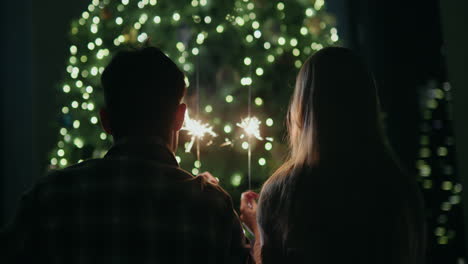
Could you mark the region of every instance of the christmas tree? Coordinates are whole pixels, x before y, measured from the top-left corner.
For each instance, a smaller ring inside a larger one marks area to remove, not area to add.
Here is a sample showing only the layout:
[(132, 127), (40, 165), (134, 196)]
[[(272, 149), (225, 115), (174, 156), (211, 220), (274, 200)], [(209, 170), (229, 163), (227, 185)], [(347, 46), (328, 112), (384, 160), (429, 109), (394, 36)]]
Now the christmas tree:
[(306, 58), (315, 52), (338, 41), (334, 18), (326, 13), (323, 0), (274, 1), (260, 0), (195, 0), (191, 1), (133, 0), (109, 1), (93, 0), (81, 17), (72, 22), (70, 36), (70, 55), (63, 80), (59, 86), (58, 100), (63, 103), (60, 110), (58, 142), (50, 157), (50, 168), (61, 168), (87, 159), (102, 157), (112, 144), (111, 138), (101, 130), (97, 110), (103, 106), (103, 96), (100, 84), (100, 75), (114, 53), (121, 49), (142, 46), (149, 42), (163, 50), (187, 75), (188, 94), (185, 100), (189, 107), (190, 118), (181, 134), (182, 145), (176, 155), (181, 167), (195, 174), (206, 170), (211, 172), (220, 179), (220, 184), (237, 200), (241, 192), (250, 187), (250, 174), (253, 189), (259, 188), (264, 181), (280, 164), (287, 151), (282, 139), (284, 135), (284, 119), (289, 99), (294, 87), (295, 77)]

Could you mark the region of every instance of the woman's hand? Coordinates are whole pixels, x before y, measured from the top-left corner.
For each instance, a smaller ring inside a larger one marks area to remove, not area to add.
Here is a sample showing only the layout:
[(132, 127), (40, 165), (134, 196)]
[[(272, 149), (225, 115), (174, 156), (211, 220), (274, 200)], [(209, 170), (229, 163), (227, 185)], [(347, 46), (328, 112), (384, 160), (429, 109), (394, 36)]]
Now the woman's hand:
[(252, 191), (248, 191), (243, 193), (242, 192), (241, 198), (240, 213), (240, 219), (256, 236), (258, 233), (258, 228), (256, 219), (257, 209), (257, 204), (256, 200), (260, 196), (256, 193)]

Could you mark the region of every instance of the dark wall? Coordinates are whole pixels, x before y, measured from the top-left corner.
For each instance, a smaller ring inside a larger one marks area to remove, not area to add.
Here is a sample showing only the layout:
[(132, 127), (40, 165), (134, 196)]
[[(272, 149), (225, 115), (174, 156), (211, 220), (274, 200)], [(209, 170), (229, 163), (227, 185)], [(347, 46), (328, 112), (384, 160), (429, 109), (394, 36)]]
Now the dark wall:
[[(466, 10), (468, 10), (468, 1), (440, 1), (441, 5), (443, 28), (446, 44), (446, 49), (448, 68), (448, 76), (454, 89), (454, 114), (455, 136), (458, 158), (458, 169), (465, 191), (463, 193), (463, 199), (465, 220), (468, 216), (468, 192), (465, 187), (468, 186), (468, 164), (467, 160), (468, 154), (468, 121), (467, 123), (468, 108), (468, 35), (464, 33), (468, 30), (468, 16), (466, 16)], [(468, 228), (466, 228), (465, 241), (468, 241)], [(468, 247), (465, 254), (468, 256)]]
[(57, 127), (57, 113), (61, 102), (55, 101), (56, 93), (59, 89), (58, 82), (64, 76), (69, 52), (69, 45), (68, 36), (72, 19), (80, 17), (82, 12), (85, 11), (87, 6), (92, 1), (78, 1), (43, 0), (39, 1), (34, 1), (33, 5), (32, 46), (33, 50), (33, 75), (34, 83), (33, 87), (34, 109), (33, 117), (35, 152), (34, 177), (36, 178), (42, 175), (48, 163), (48, 153), (56, 142), (58, 130)]
[(0, 227), (10, 220), (17, 207), (20, 196), (35, 180), (43, 174), (48, 163), (47, 154), (56, 142), (56, 112), (59, 104), (55, 100), (56, 85), (64, 73), (68, 51), (67, 34), (70, 28), (71, 19), (79, 17), (90, 1), (72, 1), (50, 0), (35, 1), (21, 0), (20, 1), (2, 1), (1, 18), (4, 29), (2, 38), (4, 47), (2, 51), (2, 90), (0, 114), (2, 118), (0, 136), (1, 140), (0, 209)]
[(0, 108), (2, 120), (1, 127), (1, 194), (2, 206), (0, 222), (3, 224), (5, 217), (10, 215), (15, 209), (19, 194), (25, 190), (31, 181), (33, 159), (32, 150), (32, 73), (31, 46), (32, 32), (31, 25), (32, 1), (8, 1), (2, 3), (1, 16), (2, 24), (2, 50), (1, 93)]

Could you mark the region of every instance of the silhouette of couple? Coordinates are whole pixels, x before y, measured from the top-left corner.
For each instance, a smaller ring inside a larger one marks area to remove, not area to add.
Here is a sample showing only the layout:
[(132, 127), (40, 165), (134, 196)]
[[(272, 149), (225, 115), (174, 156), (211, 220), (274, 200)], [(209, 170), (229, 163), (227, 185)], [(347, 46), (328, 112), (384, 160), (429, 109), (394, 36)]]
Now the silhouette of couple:
[[(101, 74), (106, 106), (100, 112), (103, 129), (113, 136), (115, 143), (104, 158), (89, 160), (49, 174), (24, 195), (14, 221), (1, 233), (3, 257), (12, 263), (291, 263), (420, 264), (424, 257), (424, 227), (423, 206), (415, 178), (401, 170), (388, 147), (380, 123), (377, 91), (371, 74), (360, 58), (346, 48), (332, 47), (320, 50), (307, 60), (298, 74), (287, 117), (289, 154), (283, 165), (264, 183), (260, 195), (248, 190), (241, 197), (240, 219), (234, 210), (231, 198), (219, 185), (216, 179), (208, 173), (195, 177), (180, 168), (174, 156), (178, 142), (178, 131), (182, 128), (186, 106), (182, 101), (186, 90), (183, 74), (173, 62), (157, 48), (148, 47), (138, 50), (120, 51)], [(242, 230), (241, 221), (255, 234), (255, 241), (247, 241)]]

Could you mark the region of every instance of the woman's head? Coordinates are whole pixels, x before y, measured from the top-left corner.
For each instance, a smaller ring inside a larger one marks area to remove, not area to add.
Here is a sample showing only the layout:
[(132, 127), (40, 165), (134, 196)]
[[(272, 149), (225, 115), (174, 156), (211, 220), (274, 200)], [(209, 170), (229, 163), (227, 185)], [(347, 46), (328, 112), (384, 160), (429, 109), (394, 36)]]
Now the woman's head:
[(378, 109), (378, 99), (375, 85), (371, 74), (361, 59), (349, 49), (336, 47), (331, 47), (320, 50), (305, 62), (297, 77), (295, 90), (291, 100), (288, 116), (288, 127), (291, 151), (291, 158), (290, 162), (296, 165), (315, 165), (318, 161), (325, 162), (331, 158), (335, 159), (340, 155), (347, 155), (351, 151), (366, 150), (380, 146), (381, 139)]

